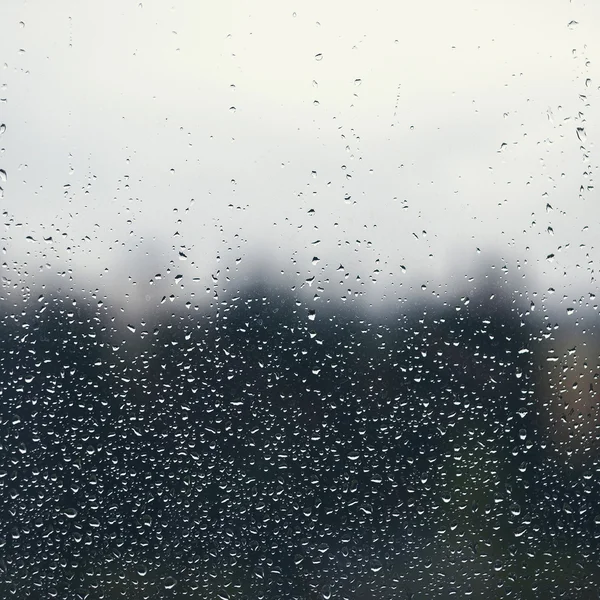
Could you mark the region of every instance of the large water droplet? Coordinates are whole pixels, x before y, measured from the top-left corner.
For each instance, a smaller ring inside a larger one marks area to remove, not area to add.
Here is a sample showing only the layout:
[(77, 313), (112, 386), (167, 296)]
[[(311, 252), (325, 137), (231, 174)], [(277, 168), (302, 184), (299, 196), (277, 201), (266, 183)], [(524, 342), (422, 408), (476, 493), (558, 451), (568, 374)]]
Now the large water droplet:
[(371, 561), (370, 566), (371, 571), (375, 573), (380, 571), (384, 567), (383, 566), (380, 560), (375, 559)]
[(177, 581), (174, 577), (170, 576), (168, 576), (164, 581), (164, 588), (167, 589), (172, 589), (177, 585)]

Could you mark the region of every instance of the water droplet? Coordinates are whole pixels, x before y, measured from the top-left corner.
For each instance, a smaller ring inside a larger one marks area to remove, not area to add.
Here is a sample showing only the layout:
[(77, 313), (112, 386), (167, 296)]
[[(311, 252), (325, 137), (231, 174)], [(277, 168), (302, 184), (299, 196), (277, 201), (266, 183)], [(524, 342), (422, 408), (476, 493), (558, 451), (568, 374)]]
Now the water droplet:
[(170, 576), (168, 576), (164, 581), (164, 588), (167, 589), (172, 589), (177, 585), (177, 581), (174, 577)]
[(348, 454), (348, 459), (352, 461), (355, 461), (359, 459), (360, 455), (356, 450), (352, 451)]
[(380, 572), (383, 567), (382, 563), (379, 560), (375, 559), (371, 561), (370, 566), (371, 571), (375, 573)]
[(354, 80), (354, 85), (358, 87), (359, 86), (361, 85), (362, 81), (360, 78)]
[(576, 133), (579, 140), (584, 144), (587, 138), (585, 130), (583, 127), (579, 127), (576, 129)]
[(68, 508), (63, 511), (63, 513), (66, 517), (70, 519), (74, 519), (77, 516), (78, 512), (76, 509), (72, 508)]
[(5, 170), (1, 169), (0, 170), (0, 181), (5, 182), (7, 181), (7, 175)]
[(315, 59), (318, 61), (321, 61), (323, 57), (324, 56), (320, 53), (319, 53), (315, 55)]
[(0, 135), (4, 134), (6, 130), (6, 126), (3, 122), (1, 125), (0, 123)]
[(322, 554), (326, 553), (329, 549), (329, 545), (328, 544), (323, 542), (317, 547), (317, 550)]

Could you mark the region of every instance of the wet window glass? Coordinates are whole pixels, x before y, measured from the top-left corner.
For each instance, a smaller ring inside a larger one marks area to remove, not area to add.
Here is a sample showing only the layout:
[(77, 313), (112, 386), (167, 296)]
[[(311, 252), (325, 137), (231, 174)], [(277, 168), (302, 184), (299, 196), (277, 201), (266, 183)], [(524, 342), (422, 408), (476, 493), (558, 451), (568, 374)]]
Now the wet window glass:
[(19, 599), (250, 599), (596, 598), (600, 583), (600, 344), (598, 322), (600, 212), (595, 181), (597, 166), (600, 4), (580, 1), (383, 3), (190, 1), (29, 2), (5, 0), (0, 8), (0, 341), (0, 596)]

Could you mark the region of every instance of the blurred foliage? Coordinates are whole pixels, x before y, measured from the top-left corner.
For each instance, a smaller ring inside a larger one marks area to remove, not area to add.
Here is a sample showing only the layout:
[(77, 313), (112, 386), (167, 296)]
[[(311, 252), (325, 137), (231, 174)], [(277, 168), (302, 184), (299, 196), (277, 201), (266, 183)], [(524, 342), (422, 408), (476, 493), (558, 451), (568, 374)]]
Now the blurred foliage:
[[(140, 325), (124, 325), (104, 306), (75, 302), (57, 294), (40, 303), (27, 302), (2, 315), (0, 445), (1, 468), (0, 585), (4, 597), (29, 598), (330, 598), (445, 598), (457, 594), (481, 598), (596, 597), (599, 529), (597, 428), (586, 427), (586, 461), (565, 461), (541, 407), (554, 393), (545, 364), (548, 340), (542, 322), (524, 321), (509, 300), (484, 300), (442, 310), (428, 308), (371, 319), (339, 307), (314, 314), (288, 292), (256, 287), (209, 310), (155, 314)], [(589, 414), (567, 422), (571, 448), (577, 441), (577, 422), (596, 423)]]

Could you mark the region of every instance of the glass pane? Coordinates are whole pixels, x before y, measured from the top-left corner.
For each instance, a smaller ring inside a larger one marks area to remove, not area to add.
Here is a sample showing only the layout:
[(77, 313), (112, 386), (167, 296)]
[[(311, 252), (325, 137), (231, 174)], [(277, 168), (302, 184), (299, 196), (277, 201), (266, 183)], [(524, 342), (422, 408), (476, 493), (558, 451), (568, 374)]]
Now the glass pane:
[(410, 598), (597, 598), (600, 516), (598, 379), (600, 366), (597, 287), (600, 217), (596, 191), (600, 4), (551, 1), (384, 3), (303, 2), (25, 2), (6, 0), (0, 7), (0, 197), (3, 219), (0, 304), (0, 591), (7, 598), (377, 599)]

